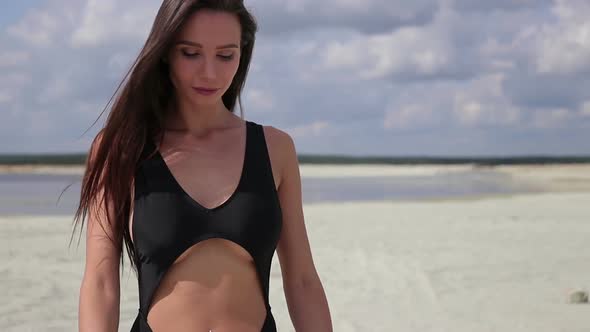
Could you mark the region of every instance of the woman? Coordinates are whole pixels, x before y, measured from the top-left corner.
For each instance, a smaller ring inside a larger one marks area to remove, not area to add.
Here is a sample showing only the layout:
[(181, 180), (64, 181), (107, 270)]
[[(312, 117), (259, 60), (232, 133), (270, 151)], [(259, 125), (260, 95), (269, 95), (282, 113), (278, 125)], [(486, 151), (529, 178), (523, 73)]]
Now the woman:
[(300, 178), (295, 148), (289, 134), (270, 126), (263, 126), (234, 115), (234, 108), (245, 83), (255, 41), (256, 23), (240, 0), (165, 0), (157, 14), (150, 35), (115, 99), (105, 126), (91, 144), (75, 225), (88, 215), (85, 270), (80, 292), (79, 315), (79, 331), (116, 331), (119, 323), (119, 268), (123, 260), (122, 248), (124, 243), (133, 269), (137, 272), (139, 288), (139, 311), (131, 331), (277, 331), (268, 299), (270, 266), (275, 249), (279, 259), (290, 317), (297, 331), (332, 331), (327, 301), (313, 262), (303, 219)]

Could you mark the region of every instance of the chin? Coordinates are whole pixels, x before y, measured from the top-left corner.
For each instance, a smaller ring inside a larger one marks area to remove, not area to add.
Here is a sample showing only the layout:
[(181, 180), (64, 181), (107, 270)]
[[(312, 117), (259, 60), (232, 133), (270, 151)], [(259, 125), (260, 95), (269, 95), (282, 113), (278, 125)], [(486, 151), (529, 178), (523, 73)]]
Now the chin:
[(192, 105), (199, 106), (213, 106), (218, 104), (223, 101), (222, 100), (221, 98), (213, 97), (207, 98), (206, 96), (205, 98), (201, 97), (196, 97), (198, 98), (191, 98), (190, 101)]

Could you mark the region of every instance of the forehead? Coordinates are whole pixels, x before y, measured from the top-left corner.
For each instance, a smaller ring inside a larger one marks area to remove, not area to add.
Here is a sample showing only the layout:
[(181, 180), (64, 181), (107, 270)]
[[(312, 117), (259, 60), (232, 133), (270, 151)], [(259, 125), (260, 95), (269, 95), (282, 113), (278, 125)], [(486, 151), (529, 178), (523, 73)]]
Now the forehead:
[(237, 15), (225, 12), (208, 10), (199, 10), (188, 18), (180, 32), (177, 39), (182, 40), (187, 40), (200, 43), (205, 47), (214, 47), (226, 43), (235, 43), (239, 45), (241, 37), (241, 28)]

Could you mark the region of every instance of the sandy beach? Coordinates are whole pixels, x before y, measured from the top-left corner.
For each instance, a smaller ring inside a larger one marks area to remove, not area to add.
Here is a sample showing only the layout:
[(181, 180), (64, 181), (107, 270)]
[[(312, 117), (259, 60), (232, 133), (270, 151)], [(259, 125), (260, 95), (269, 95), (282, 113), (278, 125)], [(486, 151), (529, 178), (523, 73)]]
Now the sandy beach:
[[(544, 189), (540, 193), (503, 195), (463, 199), (441, 199), (426, 201), (391, 201), (313, 204), (304, 206), (305, 219), (316, 265), (328, 297), (335, 331), (482, 332), (500, 331), (521, 332), (575, 332), (590, 331), (590, 304), (574, 304), (567, 302), (571, 293), (578, 290), (590, 291), (590, 165), (554, 166), (505, 166), (494, 168), (520, 181), (527, 181)], [(0, 331), (77, 331), (78, 293), (84, 266), (84, 235), (78, 247), (75, 240), (69, 249), (72, 216), (38, 217), (0, 217), (0, 280), (3, 296), (0, 302)], [(462, 167), (448, 168), (397, 166), (372, 168), (331, 166), (313, 167), (302, 166), (302, 175), (308, 177), (330, 174), (393, 174), (399, 176), (457, 170)], [(137, 282), (131, 268), (127, 267), (122, 277), (120, 331), (129, 331), (138, 309)], [(271, 275), (270, 301), (279, 331), (293, 331), (282, 288), (280, 268), (275, 254)]]

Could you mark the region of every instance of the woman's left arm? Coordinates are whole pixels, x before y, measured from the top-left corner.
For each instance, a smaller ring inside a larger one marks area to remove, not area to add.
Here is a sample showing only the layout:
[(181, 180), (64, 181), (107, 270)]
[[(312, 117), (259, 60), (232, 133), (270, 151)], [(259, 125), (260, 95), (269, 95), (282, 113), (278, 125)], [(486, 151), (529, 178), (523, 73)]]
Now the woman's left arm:
[(302, 204), (301, 182), (298, 161), (295, 146), (291, 137), (286, 133), (277, 129), (273, 128), (275, 142), (279, 156), (281, 171), (280, 182), (278, 192), (282, 210), (283, 226), (277, 249), (283, 282), (283, 287), (291, 320), (297, 332), (332, 332), (333, 330), (327, 299), (321, 282), (314, 264), (305, 225)]

